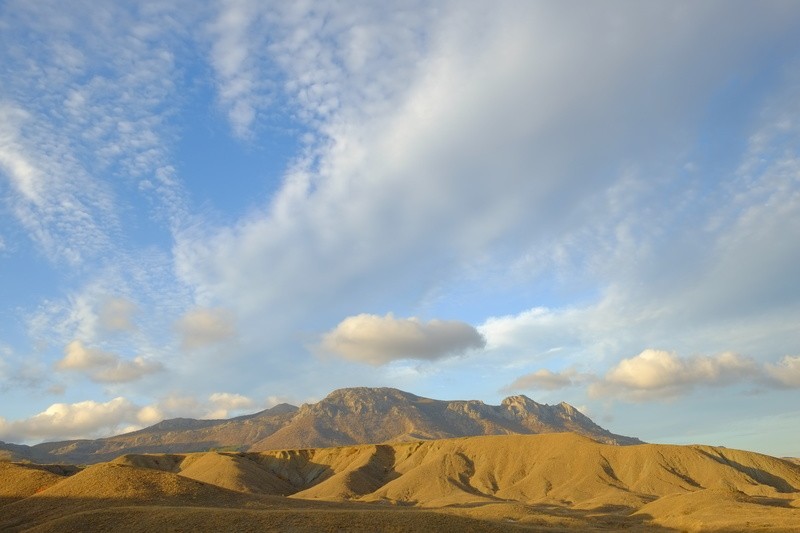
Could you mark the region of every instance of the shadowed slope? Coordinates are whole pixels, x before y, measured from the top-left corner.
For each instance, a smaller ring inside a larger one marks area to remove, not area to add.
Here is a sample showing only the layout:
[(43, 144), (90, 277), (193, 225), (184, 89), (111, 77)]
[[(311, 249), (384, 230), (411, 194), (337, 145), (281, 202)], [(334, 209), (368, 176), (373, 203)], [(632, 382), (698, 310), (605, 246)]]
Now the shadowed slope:
[[(133, 522), (157, 524), (154, 517), (163, 515), (165, 523), (209, 512), (207, 524), (230, 522), (251, 530), (289, 527), (327, 528), (327, 524), (363, 524), (345, 529), (373, 530), (381, 513), (386, 513), (387, 529), (403, 530), (403, 525), (420, 519), (418, 531), (430, 528), (430, 524), (479, 529), (470, 519), (484, 520), (487, 527), (527, 527), (552, 531), (568, 529), (693, 530), (723, 531), (749, 529), (769, 531), (800, 530), (800, 466), (784, 460), (750, 452), (705, 446), (640, 445), (623, 447), (598, 443), (580, 435), (563, 434), (488, 436), (392, 444), (245, 453), (241, 452), (124, 456), (111, 463), (92, 466), (36, 494), (3, 507), (0, 529), (15, 529), (24, 524), (42, 526), (42, 531), (54, 531), (68, 524), (99, 524), (120, 512), (129, 517), (141, 511), (111, 508), (147, 506), (147, 520)], [(304, 509), (312, 513), (300, 521), (281, 510)], [(181, 507), (190, 506), (200, 514), (188, 515)], [(451, 523), (436, 513), (451, 515)], [(435, 514), (421, 514), (423, 508)]]
[(0, 462), (0, 504), (8, 503), (31, 496), (48, 488), (63, 480), (68, 475), (74, 474), (78, 470), (75, 466), (21, 464), (8, 462)]

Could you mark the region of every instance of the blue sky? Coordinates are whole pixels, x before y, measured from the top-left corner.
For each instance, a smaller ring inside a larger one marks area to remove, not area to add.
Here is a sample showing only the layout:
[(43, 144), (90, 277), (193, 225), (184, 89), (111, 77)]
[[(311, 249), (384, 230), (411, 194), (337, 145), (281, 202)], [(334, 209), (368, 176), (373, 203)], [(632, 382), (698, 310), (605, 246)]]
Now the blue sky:
[(2, 2), (0, 14), (0, 440), (20, 442), (103, 436), (177, 416), (228, 417), (286, 401), (300, 405), (347, 386), (391, 386), (439, 399), (480, 399), (491, 404), (518, 392), (545, 403), (568, 401), (611, 430), (653, 442), (718, 444), (782, 455), (800, 455), (800, 282), (800, 6), (795, 2), (442, 2), (360, 3), (227, 1), (212, 2)]

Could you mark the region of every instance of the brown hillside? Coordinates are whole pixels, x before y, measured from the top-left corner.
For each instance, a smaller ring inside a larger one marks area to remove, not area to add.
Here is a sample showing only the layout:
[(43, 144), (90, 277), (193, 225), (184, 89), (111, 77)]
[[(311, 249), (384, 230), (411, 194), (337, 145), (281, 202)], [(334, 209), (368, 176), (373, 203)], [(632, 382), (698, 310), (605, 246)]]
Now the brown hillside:
[(25, 498), (42, 491), (61, 481), (68, 475), (76, 471), (76, 467), (53, 465), (45, 465), (23, 464), (7, 462), (0, 462), (0, 502), (8, 503)]
[(124, 456), (112, 463), (92, 466), (70, 477), (46, 477), (50, 487), (32, 494), (25, 474), (14, 474), (19, 481), (18, 500), (4, 505), (0, 514), (0, 530), (17, 530), (35, 526), (31, 531), (86, 530), (111, 530), (112, 525), (138, 531), (166, 528), (209, 530), (283, 530), (290, 529), (427, 531), (431, 529), (472, 531), (497, 529), (670, 531), (800, 531), (800, 467), (788, 461), (750, 452), (706, 446), (637, 445), (624, 447), (602, 444), (576, 434), (563, 434), (487, 436), (407, 443), (245, 453), (240, 452)]

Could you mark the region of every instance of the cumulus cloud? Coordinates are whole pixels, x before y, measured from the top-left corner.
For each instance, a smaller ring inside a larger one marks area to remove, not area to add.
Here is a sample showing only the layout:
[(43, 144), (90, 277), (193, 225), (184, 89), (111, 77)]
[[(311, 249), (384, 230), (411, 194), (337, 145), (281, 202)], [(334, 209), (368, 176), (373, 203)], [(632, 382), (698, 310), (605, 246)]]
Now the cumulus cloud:
[(175, 327), (181, 338), (181, 346), (187, 350), (203, 348), (227, 340), (235, 335), (235, 329), (233, 315), (229, 311), (222, 309), (199, 308), (186, 313), (181, 319), (176, 322)]
[(573, 369), (567, 369), (561, 372), (553, 372), (548, 369), (540, 369), (534, 372), (521, 376), (508, 385), (502, 388), (500, 392), (511, 392), (528, 389), (545, 390), (555, 390), (571, 386), (584, 379)]
[(617, 396), (634, 400), (643, 400), (662, 397), (673, 397), (681, 395), (697, 385), (727, 385), (750, 378), (760, 371), (753, 360), (731, 352), (727, 352), (712, 356), (695, 356), (682, 358), (671, 352), (660, 350), (648, 349), (631, 358), (624, 359), (608, 371), (601, 381), (590, 386), (589, 393), (594, 396)]
[(56, 367), (61, 370), (68, 370), (81, 371), (87, 374), (92, 381), (103, 383), (118, 383), (135, 381), (147, 375), (162, 371), (164, 367), (160, 362), (154, 361), (138, 356), (131, 360), (126, 360), (115, 354), (98, 349), (86, 347), (80, 340), (74, 340), (65, 347), (63, 358), (56, 363)]
[(122, 397), (118, 397), (103, 403), (92, 401), (84, 401), (71, 404), (63, 403), (53, 404), (44, 411), (24, 420), (10, 421), (0, 418), (0, 439), (11, 441), (22, 441), (79, 438), (110, 433), (132, 421), (137, 421), (139, 409), (128, 400)]
[(348, 360), (375, 365), (381, 365), (400, 359), (434, 360), (463, 353), (469, 350), (483, 348), (486, 342), (474, 327), (463, 322), (456, 321), (434, 320), (424, 322), (416, 318), (395, 318), (391, 313), (384, 316), (361, 314), (347, 318), (323, 336), (321, 344), (322, 349)]

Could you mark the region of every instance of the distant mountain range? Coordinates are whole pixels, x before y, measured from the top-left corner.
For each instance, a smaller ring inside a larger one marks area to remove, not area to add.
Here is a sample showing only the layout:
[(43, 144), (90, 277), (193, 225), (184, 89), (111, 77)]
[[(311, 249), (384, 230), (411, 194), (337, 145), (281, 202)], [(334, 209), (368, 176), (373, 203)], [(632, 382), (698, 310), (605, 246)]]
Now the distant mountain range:
[(336, 390), (319, 402), (298, 407), (282, 404), (254, 414), (223, 420), (169, 419), (140, 430), (108, 438), (43, 443), (33, 446), (0, 443), (0, 449), (11, 453), (13, 458), (45, 463), (59, 462), (85, 464), (104, 462), (127, 453), (183, 453), (216, 450), (255, 452), (269, 450), (313, 448), (489, 435), (573, 432), (607, 444), (627, 445), (642, 443), (639, 439), (614, 434), (599, 426), (572, 406), (563, 402), (556, 405), (540, 404), (523, 395), (507, 397), (499, 406), (487, 405), (480, 401), (441, 401), (418, 396), (392, 388), (348, 388)]

